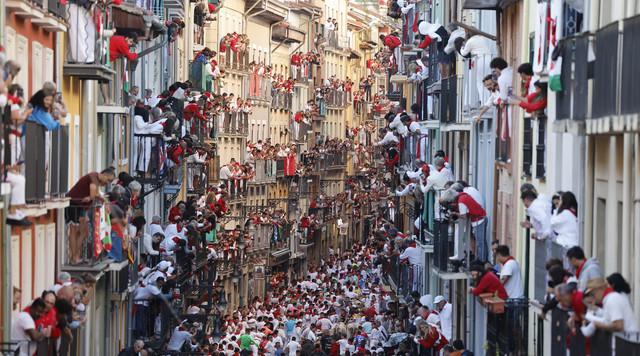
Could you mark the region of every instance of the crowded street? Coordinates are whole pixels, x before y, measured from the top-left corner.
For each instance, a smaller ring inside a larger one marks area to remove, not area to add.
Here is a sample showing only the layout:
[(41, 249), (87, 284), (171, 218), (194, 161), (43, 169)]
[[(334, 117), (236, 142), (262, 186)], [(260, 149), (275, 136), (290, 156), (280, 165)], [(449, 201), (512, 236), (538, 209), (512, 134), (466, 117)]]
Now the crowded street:
[(0, 0), (0, 105), (3, 119), (0, 128), (0, 355), (23, 356), (394, 356), (595, 356), (640, 355), (640, 148), (640, 61), (640, 0), (106, 0)]

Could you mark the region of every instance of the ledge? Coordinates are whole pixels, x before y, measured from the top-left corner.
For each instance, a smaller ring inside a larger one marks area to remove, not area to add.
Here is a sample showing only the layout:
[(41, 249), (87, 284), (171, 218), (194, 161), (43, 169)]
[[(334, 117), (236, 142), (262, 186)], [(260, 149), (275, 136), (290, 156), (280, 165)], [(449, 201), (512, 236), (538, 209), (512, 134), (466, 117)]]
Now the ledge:
[(577, 136), (581, 136), (585, 134), (586, 130), (586, 125), (584, 120), (560, 119), (562, 120), (557, 119), (553, 121), (552, 127), (554, 132), (559, 133), (569, 133)]
[(72, 76), (77, 77), (81, 79), (88, 80), (111, 81), (115, 73), (114, 70), (103, 65), (97, 64), (71, 63), (65, 63), (63, 67), (63, 74), (67, 76)]
[(607, 134), (627, 132), (636, 132), (640, 131), (640, 114), (636, 113), (636, 114), (609, 116), (596, 119), (589, 119), (585, 120), (586, 130), (586, 135), (597, 134)]

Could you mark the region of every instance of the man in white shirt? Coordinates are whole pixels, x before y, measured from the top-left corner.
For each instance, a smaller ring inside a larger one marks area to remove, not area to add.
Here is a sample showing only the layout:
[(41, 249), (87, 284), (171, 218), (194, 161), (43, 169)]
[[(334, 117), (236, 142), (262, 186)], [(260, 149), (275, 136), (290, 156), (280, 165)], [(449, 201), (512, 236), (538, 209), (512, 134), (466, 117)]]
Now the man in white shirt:
[(390, 144), (395, 144), (399, 142), (399, 139), (397, 138), (392, 130), (386, 130), (385, 128), (385, 134), (382, 140), (378, 141), (375, 145), (380, 146), (384, 146)]
[(297, 355), (297, 351), (300, 346), (300, 344), (296, 341), (296, 337), (294, 335), (285, 347), (285, 353), (288, 349), (288, 355), (291, 356), (295, 356)]
[(175, 328), (167, 345), (167, 351), (180, 351), (185, 343), (188, 342), (191, 347), (196, 340), (192, 340), (194, 335), (190, 333), (187, 329), (186, 325), (182, 324)]
[(444, 158), (440, 157), (436, 157), (434, 160), (434, 169), (430, 170), (430, 174), (426, 181), (426, 186), (421, 180), (421, 190), (423, 194), (427, 194), (430, 190), (434, 189), (436, 196), (434, 203), (434, 215), (437, 220), (441, 217), (440, 212), (440, 203), (438, 198), (439, 194), (445, 189), (445, 184), (452, 180), (451, 177), (451, 173), (445, 166), (445, 162)]
[(526, 213), (530, 217), (530, 221), (521, 222), (521, 226), (524, 228), (529, 228), (533, 227), (535, 231), (534, 237), (539, 240), (544, 240), (555, 237), (551, 225), (551, 202), (542, 195), (539, 196), (534, 190), (526, 190), (521, 193), (521, 199), (526, 209)]
[(434, 306), (437, 311), (440, 318), (441, 328), (442, 333), (448, 341), (452, 342), (452, 306), (443, 296), (439, 295), (434, 298)]
[(20, 312), (13, 318), (11, 326), (11, 341), (16, 344), (14, 349), (15, 355), (22, 356), (30, 356), (36, 353), (37, 349), (37, 342), (38, 342), (50, 336), (51, 331), (51, 327), (41, 331), (36, 330), (35, 321), (44, 315), (46, 305), (43, 299), (37, 298), (32, 303), (29, 309), (29, 312)]
[(629, 299), (629, 296), (611, 289), (603, 278), (596, 278), (590, 280), (587, 284), (587, 288), (584, 293), (585, 297), (591, 295), (595, 297), (597, 303), (602, 303), (602, 310), (605, 321), (594, 321), (595, 327), (598, 329), (610, 332), (638, 332), (640, 329)]
[(232, 162), (221, 167), (219, 173), (219, 177), (220, 181), (224, 183), (226, 187), (229, 187), (229, 180), (233, 175), (229, 166), (236, 162), (235, 161), (232, 157)]
[(490, 67), (498, 77), (498, 83), (499, 97), (502, 105), (507, 104), (509, 95), (513, 93), (513, 70), (504, 59), (500, 57), (496, 57), (490, 61)]
[(502, 266), (500, 270), (500, 279), (503, 284), (509, 298), (511, 299), (524, 297), (523, 285), (520, 267), (518, 263), (510, 254), (509, 247), (505, 245), (499, 245), (496, 249), (496, 259)]

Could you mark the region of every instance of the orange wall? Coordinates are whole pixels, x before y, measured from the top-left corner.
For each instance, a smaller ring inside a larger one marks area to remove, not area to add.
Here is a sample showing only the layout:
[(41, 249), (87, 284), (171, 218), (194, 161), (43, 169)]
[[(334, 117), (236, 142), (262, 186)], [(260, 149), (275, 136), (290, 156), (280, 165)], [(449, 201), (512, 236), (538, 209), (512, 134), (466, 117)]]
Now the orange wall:
[(40, 27), (32, 24), (30, 20), (18, 17), (13, 12), (7, 13), (6, 25), (14, 29), (16, 33), (26, 37), (29, 41), (28, 46), (28, 64), (24, 65), (25, 59), (17, 59), (21, 62), (23, 70), (28, 70), (28, 88), (25, 88), (25, 94), (30, 96), (37, 90), (32, 87), (32, 51), (32, 41), (37, 41), (43, 46), (55, 50), (55, 33), (46, 31)]

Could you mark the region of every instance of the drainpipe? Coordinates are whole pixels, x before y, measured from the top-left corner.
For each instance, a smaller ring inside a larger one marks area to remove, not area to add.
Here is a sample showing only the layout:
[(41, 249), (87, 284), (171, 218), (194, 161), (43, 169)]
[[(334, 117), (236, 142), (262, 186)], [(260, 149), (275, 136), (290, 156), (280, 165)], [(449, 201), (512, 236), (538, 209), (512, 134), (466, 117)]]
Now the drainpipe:
[[(633, 203), (634, 203), (634, 242), (634, 256), (640, 256), (640, 243), (636, 243), (640, 240), (640, 179), (637, 178), (640, 177), (640, 154), (638, 154), (640, 147), (640, 133), (635, 133), (635, 143), (632, 152), (634, 152), (635, 170), (635, 185), (634, 189), (635, 195)], [(634, 277), (633, 285), (637, 286), (640, 285), (640, 263), (635, 262), (634, 265)], [(634, 305), (640, 305), (640, 294), (636, 291), (634, 294)]]
[(631, 231), (631, 219), (632, 203), (631, 199), (632, 189), (631, 185), (632, 173), (632, 155), (633, 137), (631, 133), (625, 133), (623, 137), (623, 154), (622, 201), (623, 205), (620, 214), (622, 214), (622, 256), (621, 260), (622, 268), (622, 274), (625, 276), (629, 276), (630, 272), (630, 263), (629, 259), (630, 255)]

